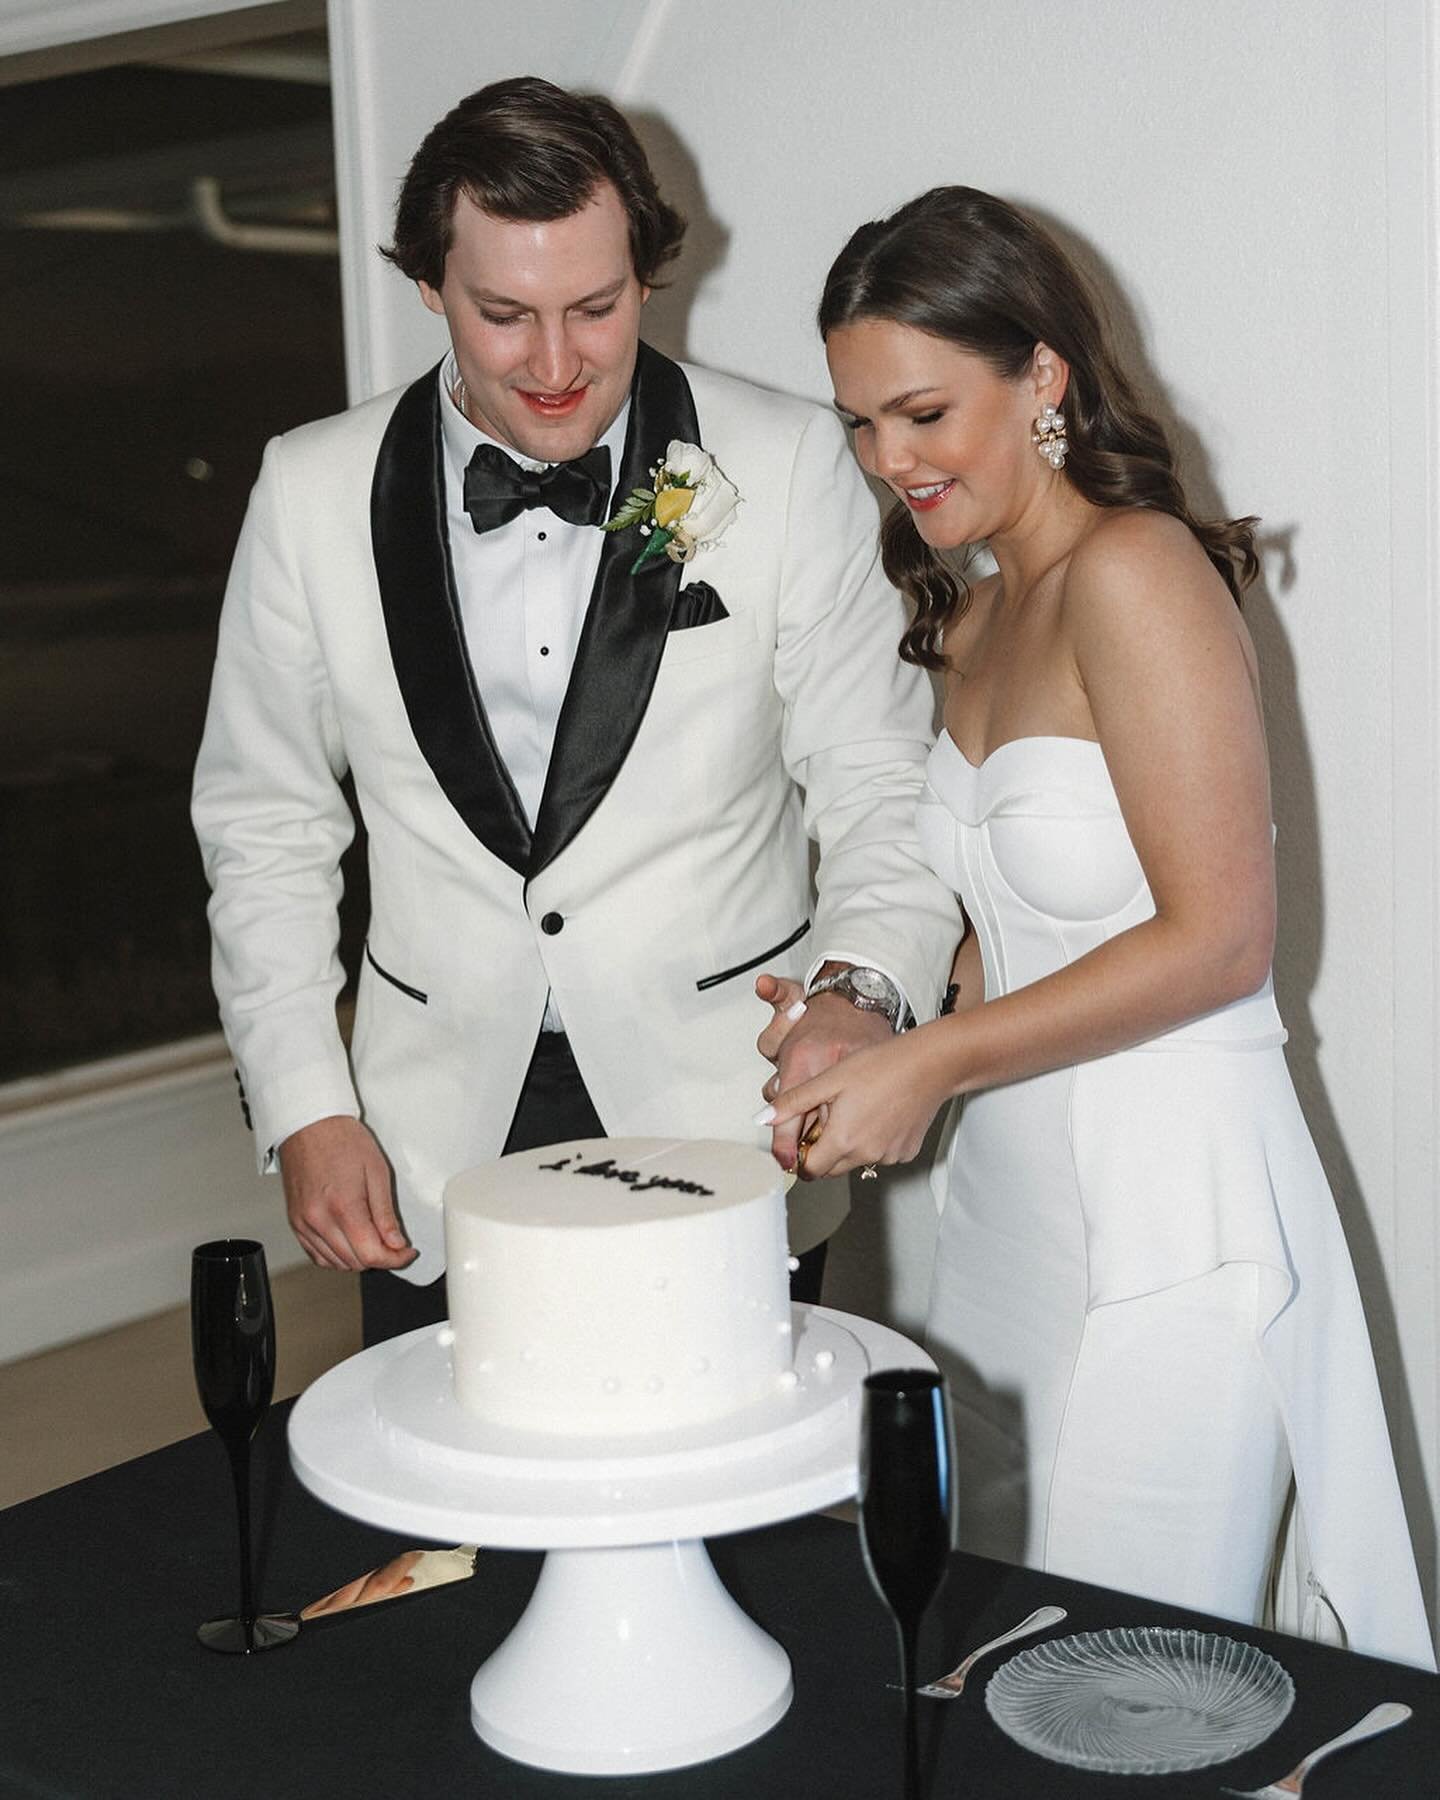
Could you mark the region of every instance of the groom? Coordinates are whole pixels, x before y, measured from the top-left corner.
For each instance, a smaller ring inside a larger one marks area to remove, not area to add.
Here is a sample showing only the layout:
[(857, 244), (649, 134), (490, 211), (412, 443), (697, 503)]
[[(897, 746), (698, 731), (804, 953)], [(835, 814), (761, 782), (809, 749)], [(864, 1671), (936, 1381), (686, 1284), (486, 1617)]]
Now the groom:
[[(291, 1228), (314, 1263), (363, 1271), (366, 1342), (445, 1316), (441, 1190), (452, 1173), (503, 1152), (590, 1134), (750, 1138), (763, 1077), (752, 983), (759, 970), (821, 983), (782, 1049), (787, 1086), (934, 1007), (958, 930), (954, 899), (918, 860), (912, 827), (932, 709), (924, 679), (896, 658), (902, 605), (876, 568), (874, 513), (835, 420), (818, 408), (665, 359), (638, 340), (643, 304), (683, 234), (626, 122), (609, 103), (526, 78), (495, 83), (461, 102), (423, 141), (402, 187), (390, 257), (449, 328), (451, 353), (420, 380), (269, 444), (227, 591), (193, 807), (210, 881), (215, 983), (263, 1166), (281, 1168)], [(336, 1026), (338, 865), (354, 826), (339, 784), (348, 770), (368, 832), (372, 907), (349, 1058)], [(790, 1241), (813, 1275), (845, 1202), (819, 1184), (795, 1189)], [(794, 1127), (772, 1146), (787, 1167), (795, 1161)], [(821, 852), (813, 906), (807, 835)]]

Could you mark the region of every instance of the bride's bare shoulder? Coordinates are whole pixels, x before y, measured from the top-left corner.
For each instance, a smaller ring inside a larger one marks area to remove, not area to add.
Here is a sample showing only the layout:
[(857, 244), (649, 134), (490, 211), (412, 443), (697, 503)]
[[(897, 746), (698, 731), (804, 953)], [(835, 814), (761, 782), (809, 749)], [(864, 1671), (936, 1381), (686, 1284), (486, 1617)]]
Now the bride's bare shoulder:
[(1188, 621), (1239, 628), (1239, 614), (1223, 580), (1191, 530), (1175, 517), (1145, 508), (1116, 509), (1099, 519), (1071, 555), (1065, 579), (1064, 609), (1073, 629), (1146, 626), (1164, 631)]
[(1070, 555), (1069, 574), (1090, 580), (1108, 575), (1124, 578), (1128, 573), (1154, 572), (1158, 567), (1183, 572), (1187, 567), (1210, 566), (1195, 536), (1181, 520), (1150, 508), (1128, 507), (1108, 509), (1100, 514)]

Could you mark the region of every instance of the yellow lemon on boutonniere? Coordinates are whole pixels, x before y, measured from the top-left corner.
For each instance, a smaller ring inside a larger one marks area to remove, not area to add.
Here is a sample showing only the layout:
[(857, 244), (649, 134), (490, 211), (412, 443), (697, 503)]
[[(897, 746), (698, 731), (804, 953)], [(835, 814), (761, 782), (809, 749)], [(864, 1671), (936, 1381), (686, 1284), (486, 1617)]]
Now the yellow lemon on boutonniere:
[(632, 575), (664, 556), (675, 562), (686, 562), (715, 543), (729, 525), (740, 499), (737, 488), (719, 470), (712, 455), (697, 446), (673, 439), (663, 460), (651, 468), (652, 487), (635, 487), (601, 528), (609, 534), (638, 526), (644, 545), (631, 567)]
[(663, 529), (670, 529), (689, 512), (696, 498), (696, 492), (692, 487), (676, 485), (663, 488), (656, 496), (654, 507), (654, 518), (656, 525)]

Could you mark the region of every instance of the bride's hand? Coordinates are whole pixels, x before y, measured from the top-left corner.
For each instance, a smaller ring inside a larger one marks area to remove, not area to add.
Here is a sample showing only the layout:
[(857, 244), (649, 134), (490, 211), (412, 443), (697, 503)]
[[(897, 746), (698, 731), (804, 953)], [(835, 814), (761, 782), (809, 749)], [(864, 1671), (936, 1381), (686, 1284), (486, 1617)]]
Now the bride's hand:
[(868, 1165), (891, 1165), (911, 1161), (918, 1153), (934, 1115), (953, 1092), (944, 1072), (948, 1058), (938, 1055), (934, 1027), (921, 1027), (877, 1046), (856, 1052), (809, 1080), (785, 1090), (758, 1122), (779, 1126), (826, 1108), (825, 1125), (805, 1156), (805, 1178), (818, 1179)]

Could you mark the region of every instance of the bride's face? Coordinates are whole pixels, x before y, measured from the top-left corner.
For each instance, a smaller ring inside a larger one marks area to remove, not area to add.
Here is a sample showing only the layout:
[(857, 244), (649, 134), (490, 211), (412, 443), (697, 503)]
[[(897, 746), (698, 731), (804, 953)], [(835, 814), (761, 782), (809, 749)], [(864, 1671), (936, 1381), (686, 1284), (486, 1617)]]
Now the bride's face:
[(946, 340), (888, 320), (862, 319), (831, 330), (826, 347), (837, 409), (852, 431), (857, 457), (866, 471), (884, 481), (910, 509), (920, 537), (937, 550), (999, 537), (1022, 517), (1046, 471), (1031, 441), (1032, 424), (1043, 403), (1033, 371), (1012, 382), (997, 373), (988, 362)]

